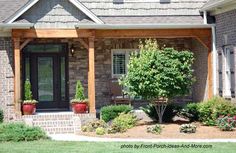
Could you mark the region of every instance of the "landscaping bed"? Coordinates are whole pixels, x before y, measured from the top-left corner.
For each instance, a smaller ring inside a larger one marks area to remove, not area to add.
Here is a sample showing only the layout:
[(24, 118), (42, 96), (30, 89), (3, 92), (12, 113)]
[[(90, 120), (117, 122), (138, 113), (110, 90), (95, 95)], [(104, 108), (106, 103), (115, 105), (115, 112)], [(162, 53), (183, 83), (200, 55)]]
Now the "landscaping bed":
[(151, 125), (146, 124), (147, 125), (142, 125), (136, 126), (130, 129), (129, 128), (127, 132), (121, 133), (111, 134), (107, 134), (100, 136), (95, 134), (97, 133), (93, 132), (82, 132), (78, 134), (82, 135), (96, 137), (116, 138), (141, 138), (145, 139), (145, 138), (149, 139), (153, 138), (170, 139), (236, 139), (236, 129), (233, 131), (223, 131), (219, 130), (219, 128), (211, 126), (204, 126), (200, 124), (202, 123), (197, 122), (193, 124), (197, 125), (197, 129), (196, 133), (189, 134), (181, 133), (180, 133), (179, 129), (180, 125), (171, 123), (169, 124), (162, 124), (163, 128), (164, 127), (160, 135), (149, 133), (147, 131), (147, 127), (155, 124), (153, 123), (148, 123)]

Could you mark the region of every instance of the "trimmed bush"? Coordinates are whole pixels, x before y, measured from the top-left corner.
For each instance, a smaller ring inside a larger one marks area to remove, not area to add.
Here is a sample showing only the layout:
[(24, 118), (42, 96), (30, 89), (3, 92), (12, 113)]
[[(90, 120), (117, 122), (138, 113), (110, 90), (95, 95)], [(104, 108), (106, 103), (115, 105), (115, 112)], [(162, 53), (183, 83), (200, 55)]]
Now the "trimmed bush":
[(104, 135), (106, 133), (106, 129), (102, 127), (98, 127), (96, 130), (96, 134), (99, 135)]
[(24, 125), (26, 124), (20, 123), (10, 123), (6, 124), (1, 124), (0, 127), (0, 142), (8, 141), (12, 141), (16, 142), (21, 141), (31, 141), (43, 139), (48, 139), (48, 138), (45, 132), (38, 127), (31, 127)]
[(105, 122), (109, 122), (109, 121), (114, 119), (118, 116), (119, 116), (120, 113), (125, 113), (132, 112), (130, 111), (134, 108), (128, 105), (109, 105), (111, 106), (106, 106), (101, 108), (101, 119), (105, 121)]
[(4, 118), (3, 112), (4, 111), (0, 110), (0, 123), (2, 123)]
[(178, 109), (177, 116), (182, 117), (187, 119), (191, 122), (196, 121), (198, 121), (199, 116), (198, 107), (198, 103), (190, 103), (188, 104), (183, 108), (179, 110)]
[(184, 124), (180, 126), (180, 132), (183, 133), (195, 133), (196, 132), (196, 128), (197, 128), (195, 125), (191, 124)]
[(236, 114), (236, 106), (233, 104), (231, 102), (219, 97), (215, 97), (205, 102), (200, 103), (199, 106), (198, 110), (199, 112), (199, 120), (205, 125), (212, 126), (216, 125), (216, 120), (221, 116), (227, 116), (227, 115), (231, 116), (235, 116)]
[(125, 114), (126, 113), (121, 113), (120, 115), (113, 120), (111, 127), (108, 131), (108, 133), (116, 133), (121, 132), (121, 133), (125, 132), (129, 129), (135, 126), (137, 122), (137, 118), (136, 117), (133, 113), (129, 113)]
[(189, 103), (188, 105), (187, 103), (186, 109), (189, 114), (191, 114), (190, 118), (189, 116), (190, 121), (198, 121), (199, 117), (199, 110), (198, 112), (199, 107), (199, 103)]
[(163, 127), (161, 125), (157, 124), (156, 125), (148, 127), (147, 126), (147, 131), (148, 133), (159, 134), (162, 132)]

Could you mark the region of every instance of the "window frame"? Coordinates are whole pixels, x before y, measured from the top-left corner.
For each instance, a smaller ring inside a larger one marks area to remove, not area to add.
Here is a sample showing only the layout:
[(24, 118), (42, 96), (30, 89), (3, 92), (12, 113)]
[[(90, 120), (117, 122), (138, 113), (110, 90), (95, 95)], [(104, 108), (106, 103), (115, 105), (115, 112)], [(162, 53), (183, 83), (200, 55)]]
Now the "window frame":
[(111, 74), (112, 78), (119, 78), (123, 75), (125, 74), (115, 74), (114, 75), (113, 65), (114, 67), (113, 63), (114, 65), (113, 60), (113, 55), (116, 53), (121, 53), (125, 55), (125, 73), (126, 75), (127, 73), (127, 66), (129, 62), (129, 58), (130, 54), (131, 53), (139, 50), (137, 49), (111, 49)]

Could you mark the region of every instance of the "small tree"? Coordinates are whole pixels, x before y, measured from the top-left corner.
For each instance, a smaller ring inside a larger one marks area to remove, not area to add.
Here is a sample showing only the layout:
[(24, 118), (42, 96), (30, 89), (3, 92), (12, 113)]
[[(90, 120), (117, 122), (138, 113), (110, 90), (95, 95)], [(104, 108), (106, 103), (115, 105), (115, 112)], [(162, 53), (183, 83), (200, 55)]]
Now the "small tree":
[(84, 95), (84, 89), (79, 79), (76, 84), (76, 91), (75, 95), (74, 100), (71, 101), (73, 102), (78, 101), (82, 101), (86, 100), (85, 96)]
[[(159, 118), (159, 123), (162, 123), (162, 117), (164, 113), (167, 103), (162, 99), (170, 99), (176, 96), (180, 96), (184, 95), (189, 94), (193, 80), (193, 71), (192, 66), (194, 58), (192, 53), (188, 51), (178, 51), (173, 48), (159, 48), (156, 40), (148, 39), (144, 43), (140, 42), (140, 53), (135, 53), (131, 55), (130, 60), (128, 66), (128, 73), (120, 79), (120, 84), (125, 86), (130, 90), (126, 92), (132, 96), (141, 96), (146, 99), (150, 102), (155, 104), (156, 108)], [(159, 101), (161, 98), (163, 101)]]
[(33, 98), (31, 88), (31, 84), (29, 80), (30, 79), (27, 79), (24, 84), (24, 100), (28, 101), (33, 100)]

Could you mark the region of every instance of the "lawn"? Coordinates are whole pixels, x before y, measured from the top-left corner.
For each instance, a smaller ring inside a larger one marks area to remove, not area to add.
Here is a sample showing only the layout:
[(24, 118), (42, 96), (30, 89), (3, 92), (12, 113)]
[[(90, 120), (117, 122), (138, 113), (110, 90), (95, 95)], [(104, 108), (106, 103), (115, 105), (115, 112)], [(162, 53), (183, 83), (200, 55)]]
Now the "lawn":
[[(125, 143), (121, 142), (117, 143), (113, 142), (72, 142), (50, 141), (35, 141), (33, 142), (14, 142), (0, 143), (0, 153), (143, 153), (145, 150), (145, 153), (155, 153), (159, 152), (164, 153), (173, 153), (171, 152), (180, 153), (223, 153), (227, 152), (228, 153), (234, 153), (236, 149), (236, 143)], [(188, 148), (190, 144), (199, 145), (203, 145), (207, 148), (200, 148), (192, 147)], [(175, 148), (179, 146), (182, 146), (182, 148)], [(135, 148), (131, 148), (134, 147), (138, 147), (139, 145), (139, 149)], [(160, 148), (161, 147), (168, 147), (170, 148)], [(125, 146), (126, 148), (120, 148)], [(128, 148), (127, 147), (132, 147)]]

